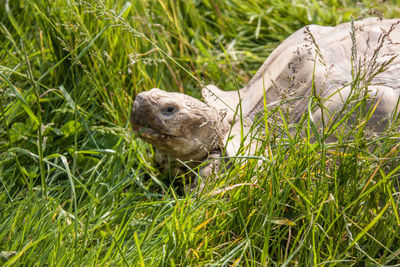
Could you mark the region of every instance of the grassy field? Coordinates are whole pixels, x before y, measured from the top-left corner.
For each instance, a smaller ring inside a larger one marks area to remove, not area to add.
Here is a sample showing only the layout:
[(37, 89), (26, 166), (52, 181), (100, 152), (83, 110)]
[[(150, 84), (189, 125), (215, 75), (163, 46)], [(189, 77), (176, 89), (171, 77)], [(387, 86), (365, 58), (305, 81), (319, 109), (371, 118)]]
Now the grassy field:
[(171, 177), (158, 171), (154, 163), (152, 147), (134, 137), (129, 124), (130, 109), (136, 93), (156, 87), (169, 91), (177, 91), (200, 97), (201, 82), (212, 83), (227, 90), (233, 90), (246, 84), (272, 50), (291, 33), (307, 24), (333, 25), (368, 16), (400, 17), (399, 1), (303, 0), (203, 0), (76, 1), (72, 0), (0, 0), (0, 265), (9, 266), (191, 266), (214, 265), (272, 266), (349, 265), (363, 266), (400, 265), (399, 196), (393, 189), (394, 178), (398, 170), (398, 133), (389, 133), (379, 139), (379, 144), (360, 135), (348, 142), (345, 137), (335, 144), (306, 140), (298, 134), (284, 138), (272, 134), (264, 137), (271, 156), (259, 166), (256, 159), (235, 159), (234, 168), (215, 182), (203, 193), (183, 194), (181, 181), (184, 177)]

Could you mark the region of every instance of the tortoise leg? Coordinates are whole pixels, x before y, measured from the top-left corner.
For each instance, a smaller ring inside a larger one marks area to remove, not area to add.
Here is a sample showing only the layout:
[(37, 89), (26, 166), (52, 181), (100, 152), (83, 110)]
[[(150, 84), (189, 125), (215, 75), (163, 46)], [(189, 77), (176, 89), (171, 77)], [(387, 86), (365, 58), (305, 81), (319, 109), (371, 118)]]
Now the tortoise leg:
[(208, 184), (213, 182), (218, 176), (213, 174), (217, 174), (220, 171), (221, 167), (221, 158), (220, 160), (221, 155), (222, 155), (220, 151), (216, 151), (210, 153), (207, 159), (207, 163), (202, 166), (199, 172), (199, 175), (194, 177), (194, 178), (191, 184), (186, 184), (185, 187), (185, 191), (186, 193), (190, 193), (196, 190), (200, 192), (204, 190), (207, 185)]

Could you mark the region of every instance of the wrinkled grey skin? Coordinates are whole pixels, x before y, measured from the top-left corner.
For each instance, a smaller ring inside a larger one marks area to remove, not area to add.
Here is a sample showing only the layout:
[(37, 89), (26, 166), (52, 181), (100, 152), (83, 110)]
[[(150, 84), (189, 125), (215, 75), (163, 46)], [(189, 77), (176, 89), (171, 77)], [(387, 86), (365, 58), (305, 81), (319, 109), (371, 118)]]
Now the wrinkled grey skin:
[[(355, 42), (350, 35), (351, 25), (347, 23), (332, 27), (311, 25), (297, 31), (280, 44), (270, 55), (247, 86), (237, 91), (223, 91), (212, 85), (206, 86), (202, 92), (205, 103), (191, 97), (177, 93), (168, 93), (158, 89), (154, 89), (137, 95), (135, 100), (131, 119), (133, 130), (137, 136), (150, 143), (159, 151), (157, 161), (161, 163), (167, 158), (185, 161), (192, 160), (200, 162), (220, 154), (221, 148), (226, 144), (226, 154), (232, 156), (238, 152), (241, 142), (241, 127), (247, 133), (251, 127), (256, 114), (263, 111), (265, 102), (270, 106), (279, 105), (284, 110), (288, 110), (290, 123), (297, 122), (305, 112), (312, 92), (312, 84), (314, 84), (314, 93), (323, 99), (325, 108), (323, 121), (327, 123), (343, 108), (344, 103), (351, 94), (352, 70), (352, 46), (357, 50), (357, 63), (360, 75), (365, 75), (367, 83), (360, 86), (366, 88), (369, 96), (368, 107), (378, 104), (368, 124), (369, 128), (378, 133), (383, 131), (389, 119), (393, 114), (400, 94), (400, 29), (399, 20), (382, 20), (375, 18), (368, 18), (354, 23), (355, 27)], [(321, 110), (316, 110), (313, 114), (314, 121), (321, 122)], [(245, 145), (249, 146), (248, 153), (254, 152), (254, 145), (245, 140)], [(177, 110), (171, 113), (165, 112), (167, 106), (174, 106)], [(235, 113), (239, 103), (240, 98), (242, 114)], [(241, 125), (239, 114), (243, 119)], [(378, 72), (381, 67), (384, 71)], [(231, 133), (228, 137), (229, 129)]]

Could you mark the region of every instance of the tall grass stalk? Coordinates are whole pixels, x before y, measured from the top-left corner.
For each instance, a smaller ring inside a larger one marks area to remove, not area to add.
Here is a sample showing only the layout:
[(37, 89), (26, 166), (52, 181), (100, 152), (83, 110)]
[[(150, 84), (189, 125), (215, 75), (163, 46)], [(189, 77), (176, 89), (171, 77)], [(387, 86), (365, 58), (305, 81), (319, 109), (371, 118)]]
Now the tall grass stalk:
[[(45, 179), (45, 172), (43, 160), (43, 128), (42, 122), (41, 109), (39, 91), (37, 84), (34, 79), (32, 72), (31, 66), (29, 61), (23, 40), (21, 44), (21, 45), (24, 52), (25, 60), (27, 68), (28, 75), (31, 83), (34, 90), (35, 99), (37, 106), (37, 114), (38, 124), (39, 122), (37, 133), (38, 139), (37, 143), (39, 160), (39, 171), (41, 179), (42, 190), (45, 197), (47, 200), (48, 195), (47, 194), (47, 185)], [(33, 184), (33, 182), (30, 183)]]

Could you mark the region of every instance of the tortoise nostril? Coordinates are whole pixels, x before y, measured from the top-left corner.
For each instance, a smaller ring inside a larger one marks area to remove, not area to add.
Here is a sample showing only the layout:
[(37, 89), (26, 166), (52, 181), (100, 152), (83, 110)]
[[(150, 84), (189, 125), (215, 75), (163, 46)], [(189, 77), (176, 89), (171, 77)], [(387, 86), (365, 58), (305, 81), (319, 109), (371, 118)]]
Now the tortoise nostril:
[(145, 103), (146, 98), (144, 97), (142, 93), (141, 93), (137, 95), (136, 95), (135, 99), (133, 103), (133, 107), (132, 111), (134, 112), (141, 108), (146, 102)]
[(140, 103), (143, 102), (144, 98), (142, 95), (143, 94), (138, 94), (138, 96), (137, 94), (134, 102)]
[(131, 112), (131, 122), (136, 122), (137, 124), (138, 115), (139, 117), (142, 112), (143, 108), (144, 105), (145, 107), (145, 98), (139, 94), (138, 94), (135, 99), (133, 103), (133, 104)]

